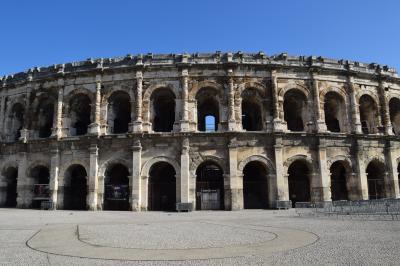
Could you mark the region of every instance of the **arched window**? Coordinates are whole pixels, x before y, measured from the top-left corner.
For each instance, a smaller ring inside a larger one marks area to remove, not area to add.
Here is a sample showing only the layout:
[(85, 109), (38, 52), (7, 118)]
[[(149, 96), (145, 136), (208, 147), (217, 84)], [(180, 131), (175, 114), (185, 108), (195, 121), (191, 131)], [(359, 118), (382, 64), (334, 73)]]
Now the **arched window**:
[(393, 133), (397, 135), (399, 135), (400, 133), (400, 99), (396, 98), (392, 98), (389, 102), (390, 119), (392, 124)]
[(108, 102), (107, 120), (110, 133), (119, 134), (128, 132), (129, 126), (130, 121), (131, 123), (131, 109), (130, 98), (127, 92), (120, 91), (115, 92), (109, 97)]
[(378, 110), (377, 105), (375, 101), (371, 96), (367, 95), (364, 95), (360, 97), (359, 102), (359, 107), (361, 124), (363, 133), (366, 134), (371, 134), (378, 133), (377, 127), (378, 125)]
[(12, 106), (10, 115), (9, 116), (9, 126), (8, 124), (10, 139), (12, 141), (18, 141), (21, 136), (20, 130), (23, 128), (25, 120), (25, 109), (21, 103), (17, 103)]
[[(198, 92), (196, 96), (197, 104), (197, 113), (198, 131), (205, 131), (209, 132), (218, 130), (219, 118), (219, 103), (217, 99), (216, 92), (213, 88), (203, 88)], [(214, 125), (211, 123), (214, 122)]]
[(247, 131), (259, 131), (263, 129), (262, 121), (263, 113), (263, 109), (261, 103), (263, 98), (259, 94), (257, 90), (251, 88), (243, 91), (242, 96), (242, 128)]
[(307, 110), (306, 105), (306, 96), (301, 92), (295, 89), (292, 89), (285, 93), (283, 106), (284, 112), (284, 120), (286, 121), (288, 130), (293, 131), (305, 131), (306, 115)]
[(165, 88), (161, 88), (154, 91), (151, 97), (152, 107), (152, 121), (153, 131), (158, 132), (172, 132), (175, 120), (175, 96), (173, 92), (169, 89)]
[(338, 93), (334, 92), (329, 92), (325, 95), (324, 104), (325, 121), (327, 128), (327, 130), (331, 132), (342, 132), (345, 130), (346, 120), (346, 114), (347, 114), (344, 100)]
[(77, 94), (71, 99), (70, 104), (70, 116), (71, 122), (70, 129), (71, 135), (83, 135), (87, 134), (88, 130), (88, 126), (90, 125), (91, 121), (91, 100), (87, 95), (83, 94)]

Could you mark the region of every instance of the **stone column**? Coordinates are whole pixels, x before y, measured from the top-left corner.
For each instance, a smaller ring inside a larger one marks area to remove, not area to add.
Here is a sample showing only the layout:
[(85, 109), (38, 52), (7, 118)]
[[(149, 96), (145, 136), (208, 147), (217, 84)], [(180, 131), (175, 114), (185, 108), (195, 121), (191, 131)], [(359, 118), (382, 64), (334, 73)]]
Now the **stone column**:
[[(4, 136), (5, 138), (4, 129), (4, 122), (6, 109), (5, 106), (6, 98), (5, 93), (3, 93), (2, 91), (1, 96), (2, 94), (1, 99), (0, 105), (1, 103), (0, 112), (0, 140), (3, 140)], [(3, 90), (5, 90), (4, 87)]]
[(27, 153), (25, 152), (20, 152), (18, 155), (19, 159), (18, 166), (17, 189), (17, 207), (20, 208), (28, 208), (30, 203), (30, 199), (26, 197), (29, 195), (30, 187), (28, 178), (26, 174), (27, 166)]
[(356, 200), (360, 199), (359, 192), (359, 186), (358, 177), (356, 173), (352, 172), (347, 174), (347, 184), (348, 194), (349, 200)]
[(183, 70), (182, 71), (182, 82), (181, 80), (182, 88), (182, 120), (180, 121), (181, 131), (186, 132), (187, 130), (188, 132), (190, 128), (189, 125), (189, 117), (188, 98), (188, 71), (189, 70), (185, 69)]
[(189, 151), (190, 147), (189, 140), (188, 138), (184, 138), (182, 143), (181, 160), (180, 189), (180, 202), (183, 203), (189, 203), (190, 201), (189, 188), (190, 190), (190, 160)]
[(394, 135), (390, 118), (390, 115), (389, 104), (386, 97), (385, 85), (382, 79), (382, 77), (379, 81), (379, 88), (378, 92), (379, 92), (382, 117), (382, 125), (384, 128), (384, 134), (387, 135)]
[(90, 166), (88, 182), (88, 196), (87, 205), (89, 206), (89, 210), (97, 210), (97, 204), (98, 194), (97, 196), (98, 188), (98, 149), (97, 145), (93, 144), (94, 145), (91, 145), (89, 149), (90, 155)]
[(94, 107), (95, 107), (94, 114), (94, 121), (90, 126), (90, 133), (95, 135), (99, 135), (100, 133), (100, 126), (101, 102), (101, 75), (96, 75), (96, 87), (95, 100)]
[(228, 82), (229, 92), (228, 100), (229, 104), (229, 110), (228, 115), (229, 113), (228, 126), (228, 130), (231, 131), (235, 131), (236, 129), (235, 109), (235, 101), (234, 94), (235, 92), (233, 76), (233, 71), (232, 69), (228, 69), (228, 74), (229, 78)]
[(350, 98), (351, 110), (353, 125), (353, 129), (352, 129), (354, 133), (361, 134), (362, 132), (360, 119), (359, 108), (359, 104), (357, 103), (356, 96), (356, 88), (354, 84), (354, 78), (350, 76), (349, 75), (348, 81), (350, 92)]
[[(24, 117), (24, 123), (23, 127), (20, 131), (20, 136), (19, 140), (25, 143), (28, 141), (29, 135), (29, 131), (28, 129), (30, 121), (30, 117), (27, 115), (31, 113), (30, 107), (30, 103), (31, 87), (27, 87), (27, 89), (25, 97), (25, 107), (24, 105), (25, 110)], [(30, 79), (32, 78), (28, 78), (28, 80)]]
[(62, 137), (62, 131), (63, 133), (62, 126), (63, 99), (64, 89), (64, 81), (63, 79), (59, 79), (58, 82), (58, 87), (59, 85), (58, 92), (57, 106), (56, 113), (56, 118), (54, 121), (53, 127), (52, 136), (56, 136), (57, 138), (58, 139)]
[(318, 149), (318, 156), (319, 170), (319, 174), (318, 178), (319, 178), (320, 201), (331, 201), (331, 191), (330, 189), (331, 185), (330, 174), (327, 165), (326, 141), (326, 140), (321, 138), (319, 141), (320, 141)]
[(141, 155), (142, 147), (140, 141), (141, 140), (136, 140), (133, 145), (132, 148), (132, 173), (130, 182), (131, 184), (131, 205), (132, 211), (140, 211), (142, 207), (141, 196)]
[(57, 198), (58, 192), (59, 171), (60, 159), (59, 152), (58, 148), (56, 148), (51, 151), (51, 155), (50, 176), (50, 184), (49, 182), (50, 189), (50, 193), (51, 201), (53, 202), (55, 210), (57, 207), (57, 202), (58, 196)]
[(320, 109), (321, 105), (320, 100), (321, 102), (320, 95), (319, 86), (319, 82), (317, 78), (316, 79), (317, 73), (313, 72), (312, 73), (312, 84), (314, 99), (314, 107), (315, 115), (316, 131), (319, 132), (326, 132), (327, 128), (325, 123), (325, 119), (322, 115)]
[(142, 71), (137, 71), (136, 74), (136, 79), (137, 85), (136, 92), (135, 97), (136, 95), (136, 103), (135, 110), (136, 115), (135, 120), (133, 124), (133, 128), (134, 132), (141, 132), (142, 130), (142, 96), (143, 80), (143, 76)]
[(396, 152), (400, 148), (397, 143), (390, 141), (389, 142), (389, 146), (387, 149), (387, 158), (386, 158), (388, 170), (388, 176), (386, 181), (385, 179), (386, 191), (386, 197), (391, 198), (400, 198), (399, 183), (399, 174), (397, 170), (398, 165), (397, 163), (396, 156)]
[(274, 150), (275, 156), (276, 178), (275, 176), (276, 198), (275, 207), (281, 206), (283, 205), (288, 207), (292, 206), (289, 203), (289, 194), (288, 185), (285, 179), (287, 179), (287, 175), (284, 171), (283, 160), (283, 144), (282, 137), (277, 137), (275, 140)]
[[(226, 206), (226, 209), (234, 210), (238, 210), (243, 209), (243, 184), (240, 180), (237, 170), (238, 164), (238, 159), (237, 157), (238, 153), (237, 149), (238, 145), (236, 139), (237, 138), (232, 138), (228, 146), (229, 162), (229, 187), (228, 185), (229, 190), (230, 198), (227, 199), (230, 204), (230, 208)], [(225, 205), (227, 205), (227, 200), (225, 200)]]
[(271, 81), (272, 91), (273, 111), (273, 131), (276, 132), (281, 132), (283, 131), (283, 127), (281, 113), (279, 101), (278, 90), (278, 81), (277, 74), (276, 70), (272, 70), (271, 73)]
[(358, 184), (359, 199), (367, 200), (369, 198), (368, 195), (368, 184), (366, 171), (366, 167), (364, 162), (363, 141), (358, 139), (357, 143), (357, 147), (356, 158)]

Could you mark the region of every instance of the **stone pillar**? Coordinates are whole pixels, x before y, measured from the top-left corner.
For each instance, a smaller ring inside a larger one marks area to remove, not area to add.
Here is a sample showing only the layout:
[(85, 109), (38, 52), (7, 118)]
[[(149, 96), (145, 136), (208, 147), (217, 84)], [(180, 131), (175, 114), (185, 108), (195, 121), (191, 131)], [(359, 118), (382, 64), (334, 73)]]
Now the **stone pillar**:
[(318, 149), (318, 155), (319, 171), (320, 171), (318, 175), (319, 181), (320, 198), (319, 200), (324, 202), (327, 201), (331, 201), (331, 185), (330, 174), (328, 169), (327, 164), (326, 141), (325, 139), (320, 138), (319, 142), (320, 141)]
[(90, 155), (90, 166), (88, 182), (88, 196), (87, 205), (89, 206), (89, 210), (97, 210), (98, 188), (98, 149), (97, 145), (93, 144), (94, 145), (91, 145), (89, 149)]
[(356, 200), (360, 199), (359, 186), (358, 177), (356, 173), (352, 172), (347, 174), (347, 180), (346, 178), (347, 184), (348, 194), (349, 200)]
[(56, 118), (54, 121), (53, 127), (52, 136), (56, 136), (57, 138), (58, 139), (62, 137), (62, 131), (63, 133), (62, 126), (63, 99), (64, 89), (64, 81), (63, 79), (59, 79), (58, 82), (58, 87), (59, 85), (58, 92), (57, 106), (56, 113)]
[(350, 76), (349, 75), (348, 81), (350, 92), (350, 98), (351, 110), (353, 125), (353, 130), (352, 128), (353, 133), (360, 134), (362, 133), (360, 118), (359, 109), (359, 105), (356, 99), (356, 88), (354, 84), (354, 78)]
[(281, 114), (282, 110), (280, 110), (279, 96), (278, 93), (278, 80), (276, 72), (276, 70), (272, 70), (271, 73), (271, 82), (272, 90), (273, 110), (273, 131), (276, 132), (282, 132), (283, 130), (282, 116)]
[(59, 171), (60, 159), (59, 152), (58, 148), (56, 148), (51, 151), (51, 155), (50, 176), (50, 184), (49, 182), (50, 190), (50, 196), (55, 208), (57, 208), (57, 202), (58, 196), (57, 198), (58, 192)]
[(27, 90), (25, 97), (25, 104), (24, 109), (25, 107), (24, 119), (24, 123), (23, 127), (20, 131), (20, 136), (19, 141), (26, 143), (28, 140), (29, 136), (29, 132), (28, 127), (29, 127), (30, 119), (29, 115), (31, 112), (30, 107), (30, 103), (31, 87), (28, 87)]
[(2, 94), (1, 92), (0, 109), (0, 139), (1, 141), (4, 137), (4, 121), (6, 109), (5, 108), (6, 97), (3, 92)]
[(133, 124), (133, 131), (136, 132), (141, 132), (142, 130), (142, 96), (143, 80), (143, 76), (142, 71), (137, 71), (136, 74), (136, 79), (137, 85), (136, 92), (135, 97), (136, 95), (136, 103), (135, 110), (136, 115), (135, 120)]
[(389, 104), (386, 97), (385, 85), (382, 79), (382, 77), (379, 81), (379, 91), (378, 89), (381, 108), (382, 120), (382, 125), (384, 128), (384, 134), (389, 135), (394, 135), (390, 118), (390, 115)]
[(180, 185), (180, 202), (183, 203), (189, 203), (190, 201), (189, 188), (190, 190), (190, 160), (189, 151), (190, 147), (189, 140), (188, 138), (184, 138), (182, 143), (181, 160), (181, 164)]
[(276, 200), (275, 204), (273, 203), (275, 207), (280, 207), (278, 206), (287, 205), (288, 207), (292, 206), (289, 203), (289, 193), (287, 179), (287, 175), (284, 171), (283, 158), (283, 144), (282, 137), (277, 137), (275, 140), (274, 150), (275, 158), (276, 175), (275, 180)]
[(229, 113), (228, 126), (228, 130), (231, 131), (235, 131), (236, 129), (235, 109), (235, 103), (234, 92), (235, 94), (234, 81), (232, 75), (233, 75), (233, 71), (232, 69), (228, 69), (228, 73), (229, 79), (228, 83), (229, 91), (228, 101), (229, 103), (229, 110), (228, 115)]
[(99, 135), (100, 133), (100, 126), (101, 102), (101, 75), (96, 75), (96, 88), (95, 99), (94, 108), (95, 106), (94, 113), (94, 122), (89, 126), (90, 128), (90, 133), (95, 135)]
[(181, 80), (182, 88), (182, 120), (180, 121), (181, 131), (185, 132), (189, 131), (190, 127), (189, 122), (189, 117), (188, 98), (188, 71), (189, 70), (185, 69), (182, 72), (182, 82)]
[[(229, 162), (229, 182), (228, 186), (229, 190), (230, 198), (226, 199), (225, 202), (225, 208), (229, 210), (238, 210), (243, 209), (243, 183), (239, 181), (241, 181), (237, 171), (238, 163), (238, 159), (237, 157), (238, 153), (237, 148), (238, 144), (237, 143), (236, 138), (232, 138), (228, 146)], [(227, 205), (227, 200), (230, 204), (230, 209)], [(225, 193), (225, 197), (226, 197), (228, 193)]]
[(314, 71), (312, 74), (312, 84), (314, 99), (314, 107), (315, 115), (316, 131), (319, 132), (326, 132), (327, 128), (325, 122), (325, 118), (322, 116), (320, 108), (321, 106), (320, 100), (321, 102), (320, 95), (319, 86), (319, 82), (316, 77), (317, 75)]
[(357, 145), (356, 159), (357, 161), (356, 166), (357, 164), (357, 171), (358, 185), (359, 199), (367, 200), (369, 198), (368, 195), (368, 184), (366, 171), (366, 167), (364, 161), (363, 142), (362, 140), (358, 140)]
[(397, 168), (398, 166), (396, 158), (396, 152), (400, 147), (397, 146), (395, 142), (389, 141), (389, 148), (388, 146), (387, 151), (386, 156), (387, 154), (386, 162), (387, 160), (388, 176), (386, 181), (385, 179), (386, 191), (386, 197), (391, 198), (400, 198), (399, 183), (399, 174)]
[(131, 184), (131, 205), (132, 211), (140, 211), (142, 207), (141, 194), (141, 155), (142, 147), (140, 141), (141, 140), (136, 140), (133, 146), (132, 147), (132, 173), (130, 182)]
[(18, 167), (17, 188), (17, 207), (20, 208), (28, 208), (30, 203), (30, 199), (26, 197), (29, 196), (30, 188), (29, 182), (28, 178), (26, 174), (27, 168), (27, 153), (25, 152), (20, 152), (18, 156), (19, 158)]

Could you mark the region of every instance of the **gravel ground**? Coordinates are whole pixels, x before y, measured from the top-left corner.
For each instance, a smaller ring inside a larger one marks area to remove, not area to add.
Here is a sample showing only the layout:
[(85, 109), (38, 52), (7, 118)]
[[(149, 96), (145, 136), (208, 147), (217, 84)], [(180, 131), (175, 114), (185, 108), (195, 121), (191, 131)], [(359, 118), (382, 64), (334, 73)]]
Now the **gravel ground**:
[[(144, 213), (118, 212), (84, 212), (24, 210), (0, 209), (0, 265), (191, 265), (356, 265), (399, 265), (400, 257), (400, 221), (363, 221), (297, 217), (294, 211), (274, 211), (252, 210), (233, 212), (209, 212), (175, 213), (148, 212)], [(273, 236), (269, 233), (246, 229), (245, 227), (251, 225), (291, 228), (313, 232), (319, 236), (319, 240), (311, 245), (268, 256), (252, 256), (211, 260), (166, 262), (168, 261), (134, 261), (102, 260), (51, 255), (35, 251), (27, 247), (25, 242), (46, 224), (78, 224), (85, 241), (110, 246), (152, 248), (170, 248), (213, 247), (231, 245), (248, 244), (271, 240)], [(235, 224), (235, 227), (223, 226), (218, 224)]]

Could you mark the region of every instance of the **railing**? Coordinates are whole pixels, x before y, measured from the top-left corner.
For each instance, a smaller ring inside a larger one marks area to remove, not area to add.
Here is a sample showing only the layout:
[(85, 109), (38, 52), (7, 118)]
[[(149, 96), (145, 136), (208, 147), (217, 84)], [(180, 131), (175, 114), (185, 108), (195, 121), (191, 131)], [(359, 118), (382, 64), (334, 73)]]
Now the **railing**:
[(41, 199), (45, 200), (50, 198), (50, 189), (49, 184), (34, 184), (33, 192), (35, 201), (36, 200), (40, 200)]
[(375, 200), (368, 200), (346, 201), (320, 202), (313, 203), (307, 202), (298, 202), (295, 204), (296, 212), (299, 216), (334, 216), (338, 218), (347, 218), (354, 219), (352, 218), (387, 220), (400, 220), (400, 199), (379, 199)]
[(105, 199), (108, 200), (116, 201), (123, 200), (121, 201), (129, 200), (129, 186), (127, 185), (106, 185), (105, 188)]

